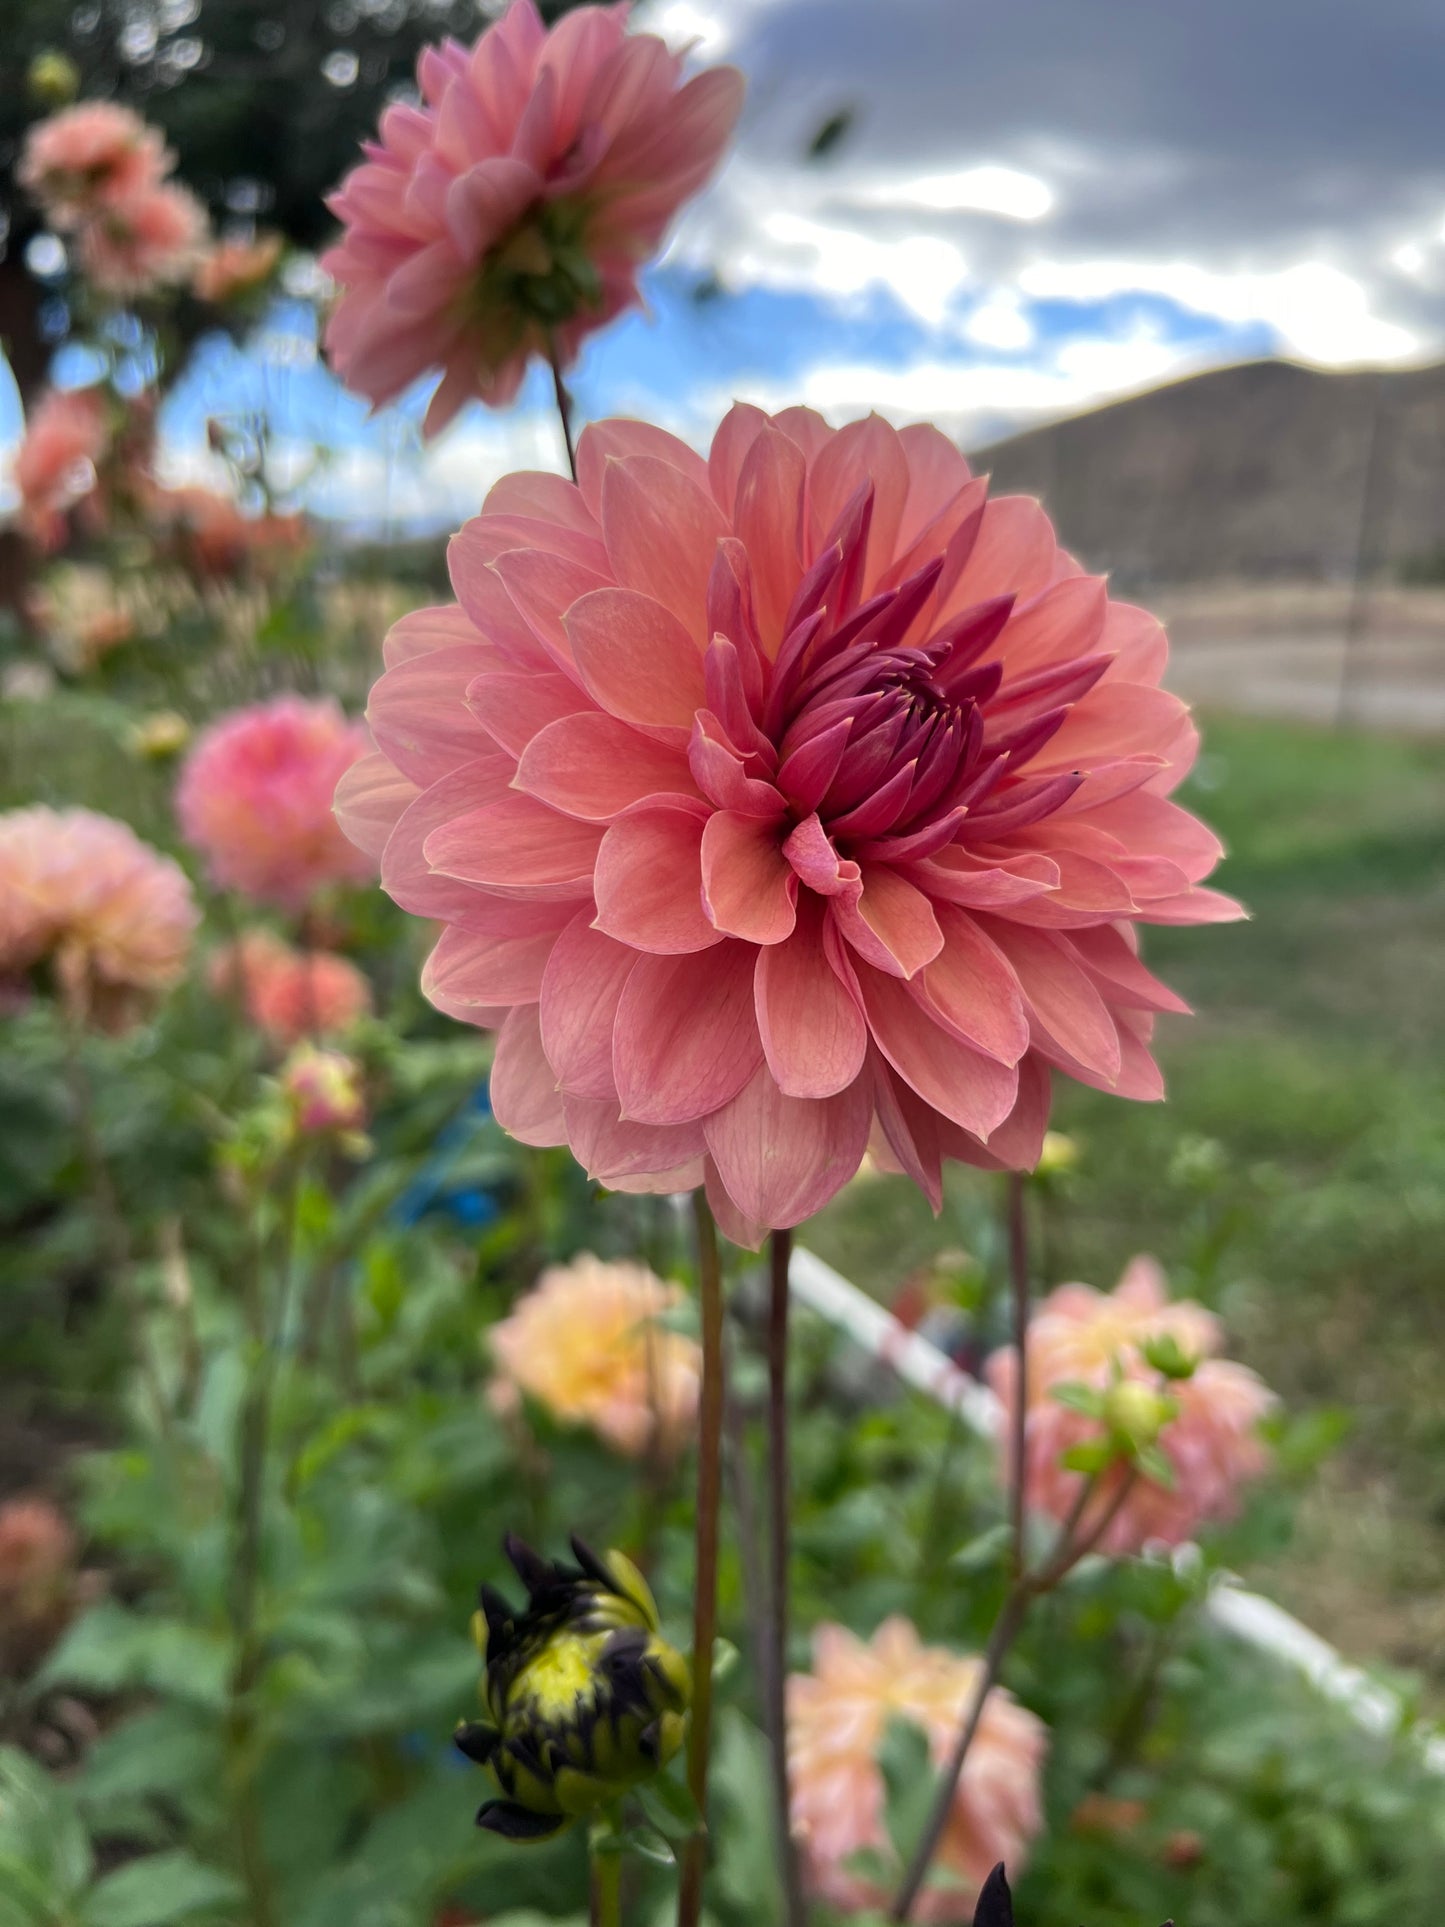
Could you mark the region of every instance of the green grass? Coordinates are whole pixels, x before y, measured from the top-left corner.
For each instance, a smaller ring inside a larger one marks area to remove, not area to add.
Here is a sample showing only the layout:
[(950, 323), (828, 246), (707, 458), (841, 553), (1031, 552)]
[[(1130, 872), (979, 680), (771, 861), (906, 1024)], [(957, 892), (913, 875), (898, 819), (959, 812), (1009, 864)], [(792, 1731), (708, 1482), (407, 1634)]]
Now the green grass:
[[(1252, 921), (1235, 927), (1147, 933), (1148, 960), (1196, 1006), (1195, 1019), (1165, 1019), (1159, 1036), (1170, 1101), (1145, 1108), (1061, 1084), (1055, 1122), (1083, 1143), (1082, 1168), (1048, 1212), (1047, 1278), (1110, 1283), (1132, 1251), (1153, 1250), (1177, 1285), (1215, 1303), (1229, 1321), (1234, 1348), (1297, 1408), (1337, 1407), (1349, 1420), (1343, 1445), (1306, 1487), (1291, 1545), (1258, 1563), (1251, 1577), (1352, 1654), (1420, 1672), (1436, 1705), (1445, 1692), (1445, 965), (1445, 746), (1219, 718), (1206, 728), (1207, 752), (1187, 798), (1223, 835), (1232, 853), (1218, 880), (1250, 906)], [(952, 1213), (935, 1225), (896, 1180), (853, 1192), (816, 1229), (819, 1249), (883, 1294), (929, 1252), (977, 1231), (978, 1180), (959, 1174)]]

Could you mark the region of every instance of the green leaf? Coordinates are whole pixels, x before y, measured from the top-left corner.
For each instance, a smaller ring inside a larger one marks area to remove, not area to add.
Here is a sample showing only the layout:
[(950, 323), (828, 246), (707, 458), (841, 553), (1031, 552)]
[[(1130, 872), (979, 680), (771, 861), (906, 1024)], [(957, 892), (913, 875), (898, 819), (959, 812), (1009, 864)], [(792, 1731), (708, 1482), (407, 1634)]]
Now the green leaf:
[(200, 1912), (234, 1904), (243, 1897), (240, 1884), (232, 1874), (203, 1864), (182, 1851), (155, 1855), (129, 1863), (99, 1882), (88, 1897), (83, 1912), (84, 1927), (164, 1927)]
[(1069, 1409), (1094, 1418), (1101, 1417), (1104, 1409), (1104, 1393), (1082, 1382), (1064, 1381), (1050, 1388), (1049, 1395), (1053, 1401)]
[(1117, 1458), (1117, 1448), (1112, 1440), (1103, 1439), (1079, 1444), (1068, 1449), (1061, 1456), (1060, 1462), (1065, 1469), (1091, 1475), (1104, 1472)]
[(999, 1522), (972, 1538), (951, 1555), (947, 1563), (951, 1570), (976, 1575), (991, 1570), (1000, 1563), (1011, 1545), (1012, 1535), (1010, 1526), (1004, 1522)]
[(636, 1788), (637, 1797), (649, 1820), (664, 1837), (670, 1840), (684, 1841), (694, 1836), (701, 1828), (701, 1819), (691, 1793), (684, 1784), (666, 1775), (661, 1776)]
[(1171, 1461), (1156, 1443), (1137, 1448), (1133, 1456), (1135, 1463), (1144, 1476), (1167, 1490), (1172, 1490), (1176, 1482), (1175, 1470)]
[(1184, 1352), (1173, 1333), (1165, 1332), (1148, 1337), (1140, 1346), (1141, 1354), (1151, 1367), (1170, 1380), (1185, 1380), (1193, 1375), (1198, 1362), (1195, 1357)]
[(89, 1841), (68, 1790), (50, 1777), (34, 1760), (16, 1748), (0, 1748), (0, 1862), (23, 1870), (17, 1884), (23, 1892), (44, 1895), (48, 1909), (37, 1917), (48, 1922), (52, 1913), (67, 1913), (88, 1882), (93, 1864)]
[(927, 1736), (919, 1726), (896, 1717), (889, 1722), (878, 1756), (887, 1791), (885, 1814), (888, 1833), (902, 1864), (907, 1865), (925, 1830), (934, 1799), (935, 1777), (931, 1763)]

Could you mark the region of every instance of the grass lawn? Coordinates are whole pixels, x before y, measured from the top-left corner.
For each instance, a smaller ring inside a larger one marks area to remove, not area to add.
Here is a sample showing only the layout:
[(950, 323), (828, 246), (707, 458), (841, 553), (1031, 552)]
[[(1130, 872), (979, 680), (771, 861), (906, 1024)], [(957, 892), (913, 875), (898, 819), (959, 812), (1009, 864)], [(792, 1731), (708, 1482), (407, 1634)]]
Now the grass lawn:
[[(1176, 1288), (1198, 1292), (1226, 1315), (1235, 1349), (1298, 1409), (1334, 1409), (1345, 1420), (1341, 1445), (1308, 1480), (1291, 1545), (1255, 1566), (1249, 1577), (1352, 1655), (1418, 1673), (1434, 1708), (1445, 1704), (1445, 794), (1445, 746), (1219, 718), (1206, 727), (1207, 751), (1188, 798), (1222, 833), (1232, 853), (1220, 879), (1254, 914), (1246, 926), (1146, 933), (1148, 960), (1197, 1007), (1196, 1019), (1165, 1019), (1160, 1044), (1171, 1096), (1164, 1107), (1131, 1105), (1061, 1084), (1055, 1121), (1080, 1139), (1084, 1159), (1066, 1197), (1050, 1203), (1045, 1277), (1111, 1283), (1132, 1251), (1151, 1250), (1170, 1268)], [(857, 1188), (809, 1233), (822, 1253), (882, 1293), (931, 1250), (959, 1241), (959, 1215), (935, 1223), (900, 1180)], [(966, 1224), (979, 1180), (960, 1173), (956, 1197)]]

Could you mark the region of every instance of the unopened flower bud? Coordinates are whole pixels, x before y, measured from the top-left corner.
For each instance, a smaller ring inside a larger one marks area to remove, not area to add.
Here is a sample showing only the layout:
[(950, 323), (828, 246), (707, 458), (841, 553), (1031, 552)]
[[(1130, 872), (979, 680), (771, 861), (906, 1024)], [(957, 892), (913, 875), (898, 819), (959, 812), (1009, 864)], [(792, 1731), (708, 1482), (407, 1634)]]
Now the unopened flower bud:
[(36, 55), (31, 62), (27, 76), (27, 88), (32, 101), (49, 110), (65, 107), (76, 99), (80, 86), (80, 73), (74, 61), (58, 49), (46, 49)]
[(281, 1070), (281, 1085), (300, 1133), (307, 1135), (360, 1133), (367, 1119), (361, 1068), (354, 1058), (344, 1053), (302, 1043), (291, 1052)]
[(1140, 1380), (1124, 1379), (1109, 1388), (1104, 1397), (1102, 1416), (1111, 1433), (1134, 1449), (1141, 1450), (1155, 1443), (1164, 1427), (1177, 1412), (1175, 1402)]

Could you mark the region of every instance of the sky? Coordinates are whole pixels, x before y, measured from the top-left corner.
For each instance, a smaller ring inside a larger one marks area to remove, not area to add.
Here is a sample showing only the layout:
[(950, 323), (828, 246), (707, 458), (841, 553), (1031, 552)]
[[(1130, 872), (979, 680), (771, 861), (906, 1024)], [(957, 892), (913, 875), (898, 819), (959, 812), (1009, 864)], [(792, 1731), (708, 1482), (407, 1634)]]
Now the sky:
[[(968, 447), (1212, 365), (1277, 352), (1326, 367), (1417, 362), (1445, 352), (1445, 14), (1437, 0), (1009, 0), (643, 0), (635, 24), (744, 69), (750, 89), (736, 147), (715, 186), (687, 211), (646, 285), (650, 307), (592, 340), (573, 381), (580, 414), (641, 413), (703, 445), (730, 399), (815, 405), (836, 422), (876, 409), (895, 421), (934, 419)], [(206, 415), (260, 407), (273, 417), (280, 468), (316, 509), (380, 531), (445, 525), (474, 510), (491, 479), (513, 466), (560, 466), (562, 454), (541, 372), (511, 412), (470, 411), (429, 448), (418, 437), (424, 392), (374, 420), (324, 370), (307, 306), (283, 300), (245, 353), (217, 341), (202, 353), (166, 418), (168, 461), (175, 476), (204, 475)], [(837, 114), (848, 124), (824, 158), (808, 158), (815, 132)], [(331, 450), (317, 470), (311, 444)]]

